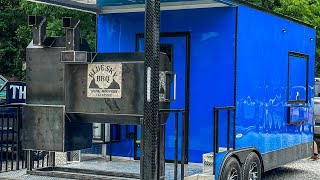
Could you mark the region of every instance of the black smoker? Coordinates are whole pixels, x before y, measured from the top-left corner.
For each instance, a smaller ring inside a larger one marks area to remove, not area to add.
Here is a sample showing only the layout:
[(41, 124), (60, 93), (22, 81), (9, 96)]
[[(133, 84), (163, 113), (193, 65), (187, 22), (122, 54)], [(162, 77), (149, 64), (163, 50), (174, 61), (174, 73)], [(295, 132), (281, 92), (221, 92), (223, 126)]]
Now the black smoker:
[[(150, 96), (150, 92), (144, 92), (144, 61), (145, 57), (144, 53), (92, 53), (85, 39), (80, 38), (79, 22), (71, 18), (63, 18), (63, 26), (66, 30), (66, 37), (46, 37), (46, 19), (38, 16), (29, 16), (29, 25), (33, 27), (33, 40), (27, 48), (27, 100), (23, 110), (23, 149), (30, 150), (38, 150), (64, 152), (89, 148), (92, 144), (92, 122), (105, 123), (135, 125), (139, 124), (144, 113), (144, 95)], [(160, 58), (159, 90), (160, 96), (160, 109), (170, 109), (170, 101), (175, 100), (175, 91), (176, 78), (171, 62), (165, 53), (161, 53)], [(173, 82), (174, 86), (174, 97), (170, 100), (170, 86)], [(166, 121), (167, 117), (163, 116), (162, 121)]]

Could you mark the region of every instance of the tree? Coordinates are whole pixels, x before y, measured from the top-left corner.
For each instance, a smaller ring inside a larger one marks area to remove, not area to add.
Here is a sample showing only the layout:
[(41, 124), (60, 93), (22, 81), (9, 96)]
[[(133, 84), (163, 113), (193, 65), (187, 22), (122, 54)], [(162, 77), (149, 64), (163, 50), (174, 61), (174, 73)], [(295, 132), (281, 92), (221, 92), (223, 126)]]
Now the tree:
[(24, 24), (25, 15), (21, 9), (20, 4), (18, 0), (1, 0), (0, 3), (0, 73), (10, 77), (11, 76), (21, 76), (21, 69), (23, 53), (21, 50), (25, 47), (26, 44), (20, 44), (16, 36), (16, 31), (22, 23)]
[[(318, 0), (247, 0), (247, 1), (259, 6), (264, 7), (268, 9), (294, 18), (300, 20), (304, 22), (312, 25), (316, 27), (320, 27), (320, 1)], [(315, 73), (317, 77), (320, 77), (320, 43), (318, 43), (317, 42), (316, 59), (316, 73)], [(318, 30), (316, 41), (320, 42), (320, 33)]]
[[(320, 2), (318, 1), (312, 0), (282, 0), (281, 3), (281, 7), (278, 7), (274, 9), (274, 11), (285, 15), (290, 16), (312, 25), (316, 27), (320, 27)], [(320, 44), (318, 43), (317, 43), (316, 56), (316, 68), (315, 73), (318, 78), (320, 75)], [(320, 35), (318, 30), (317, 35), (316, 42), (319, 42), (320, 42)]]
[(246, 1), (261, 7), (265, 8), (269, 10), (273, 10), (275, 6), (276, 7), (281, 5), (281, 4), (280, 0), (246, 0)]
[(81, 36), (87, 39), (88, 42), (92, 49), (95, 50), (96, 34), (95, 25), (96, 17), (95, 15), (78, 11), (64, 9), (58, 7), (28, 2), (25, 0), (0, 0), (0, 74), (4, 75), (8, 77), (14, 76), (23, 80), (25, 77), (22, 67), (25, 61), (25, 49), (30, 41), (32, 40), (32, 35), (31, 28), (27, 26), (27, 19), (28, 15), (39, 15), (46, 16), (48, 22), (47, 31), (47, 36), (64, 36), (65, 32), (61, 27), (61, 21), (62, 17), (73, 17), (78, 19), (83, 23), (80, 23), (81, 32)]
[(31, 15), (41, 15), (46, 17), (47, 19), (47, 35), (50, 36), (63, 36), (65, 35), (65, 31), (61, 28), (62, 24), (61, 19), (64, 17), (70, 17), (78, 19), (81, 21), (80, 26), (81, 32), (81, 36), (87, 39), (88, 42), (92, 49), (95, 49), (96, 35), (96, 16), (93, 14), (81, 12), (80, 11), (70, 10), (67, 9), (54, 6), (46, 5), (35, 3), (26, 2), (26, 0), (22, 0), (21, 2), (21, 6), (26, 14)]

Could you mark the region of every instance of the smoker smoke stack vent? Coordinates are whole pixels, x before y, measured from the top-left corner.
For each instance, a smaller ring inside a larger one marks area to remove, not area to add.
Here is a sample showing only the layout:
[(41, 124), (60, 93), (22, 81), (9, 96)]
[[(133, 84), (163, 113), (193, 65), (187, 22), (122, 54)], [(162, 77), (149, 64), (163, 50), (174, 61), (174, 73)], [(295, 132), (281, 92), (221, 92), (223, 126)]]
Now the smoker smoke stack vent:
[(80, 20), (77, 20), (69, 17), (65, 17), (63, 18), (62, 19), (62, 27), (66, 29), (66, 50), (69, 51), (79, 51), (80, 49), (80, 27), (79, 29)]
[(38, 46), (42, 45), (45, 39), (46, 35), (46, 24), (47, 26), (46, 18), (41, 16), (37, 16), (31, 15), (28, 18), (28, 25), (33, 27), (33, 45), (37, 45)]

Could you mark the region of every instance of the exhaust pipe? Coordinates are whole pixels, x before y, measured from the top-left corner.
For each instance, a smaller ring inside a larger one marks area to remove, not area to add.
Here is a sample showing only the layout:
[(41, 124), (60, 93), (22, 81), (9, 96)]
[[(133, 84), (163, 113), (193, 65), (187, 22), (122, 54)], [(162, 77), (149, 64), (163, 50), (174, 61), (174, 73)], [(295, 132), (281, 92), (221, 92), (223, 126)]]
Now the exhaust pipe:
[(70, 17), (66, 17), (62, 18), (62, 27), (66, 29), (66, 50), (69, 51), (79, 51), (80, 49), (80, 30), (79, 23), (80, 25), (80, 20), (76, 20)]
[(91, 62), (93, 58), (96, 54), (91, 52), (88, 52), (82, 48), (80, 52), (80, 48), (81, 41), (80, 34), (80, 20), (77, 20), (70, 17), (65, 17), (63, 18), (62, 19), (62, 27), (67, 30), (66, 31), (66, 50), (61, 52), (61, 62)]
[(28, 18), (28, 25), (33, 27), (33, 45), (41, 46), (43, 42), (44, 42), (46, 34), (46, 24), (47, 26), (46, 18), (41, 16), (37, 16), (31, 15)]

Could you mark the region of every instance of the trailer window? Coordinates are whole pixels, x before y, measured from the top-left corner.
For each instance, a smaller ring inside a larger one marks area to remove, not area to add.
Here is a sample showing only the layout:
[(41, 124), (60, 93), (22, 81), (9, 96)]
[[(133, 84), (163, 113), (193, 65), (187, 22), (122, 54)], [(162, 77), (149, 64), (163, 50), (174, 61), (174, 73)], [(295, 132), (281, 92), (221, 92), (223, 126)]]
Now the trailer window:
[(308, 95), (308, 55), (293, 52), (289, 52), (289, 58), (288, 65), (289, 71), (288, 76), (288, 102), (291, 103), (307, 103)]

